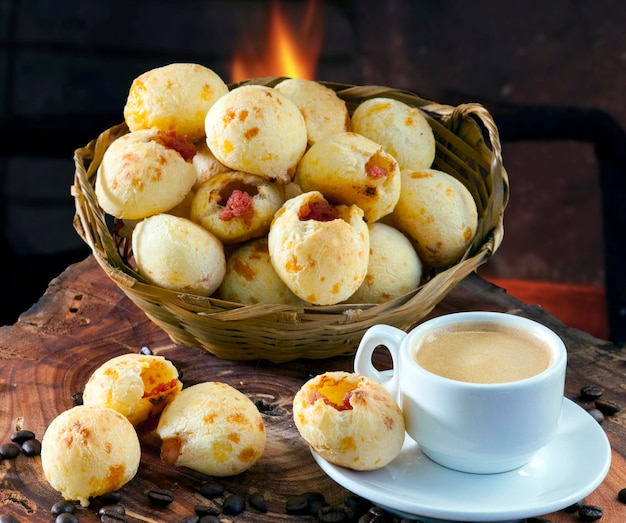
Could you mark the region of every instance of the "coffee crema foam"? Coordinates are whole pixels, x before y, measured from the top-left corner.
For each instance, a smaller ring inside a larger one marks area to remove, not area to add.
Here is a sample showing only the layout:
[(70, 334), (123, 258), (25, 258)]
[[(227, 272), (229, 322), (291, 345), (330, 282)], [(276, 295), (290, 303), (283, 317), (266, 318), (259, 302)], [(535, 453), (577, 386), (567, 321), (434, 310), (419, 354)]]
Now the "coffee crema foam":
[(484, 384), (503, 383), (522, 380), (538, 374), (547, 369), (552, 360), (551, 352), (547, 343), (543, 341), (536, 335), (523, 329), (510, 326), (487, 323), (470, 323), (449, 326), (429, 332), (414, 348), (414, 357), (420, 366), (432, 373), (452, 380)]

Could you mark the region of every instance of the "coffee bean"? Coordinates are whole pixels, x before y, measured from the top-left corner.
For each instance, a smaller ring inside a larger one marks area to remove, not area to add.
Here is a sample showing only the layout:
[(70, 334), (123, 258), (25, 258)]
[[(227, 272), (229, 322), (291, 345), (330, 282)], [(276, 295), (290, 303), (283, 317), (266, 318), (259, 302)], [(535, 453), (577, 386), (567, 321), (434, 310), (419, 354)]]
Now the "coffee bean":
[(112, 512), (108, 513), (100, 515), (100, 521), (103, 523), (127, 523), (127, 519), (124, 514), (120, 514)]
[(25, 441), (22, 445), (22, 452), (27, 456), (35, 456), (41, 454), (41, 443), (37, 438), (33, 438)]
[(75, 514), (69, 513), (62, 513), (58, 515), (57, 515), (55, 519), (55, 523), (78, 523), (78, 519)]
[(617, 499), (621, 502), (624, 503), (626, 503), (626, 488), (622, 488), (618, 493)]
[(347, 520), (347, 516), (345, 510), (339, 506), (334, 506), (328, 505), (321, 508), (318, 513), (318, 520), (324, 523), (341, 523)]
[(74, 404), (74, 405), (78, 406), (83, 405), (83, 393), (81, 392), (76, 392), (72, 394), (71, 398)]
[(104, 506), (99, 509), (98, 514), (101, 515), (110, 514), (125, 515), (126, 513), (124, 506), (117, 504), (112, 505), (108, 505)]
[(379, 507), (374, 506), (370, 508), (368, 512), (372, 517), (369, 521), (372, 523), (393, 523), (393, 517), (383, 509)]
[(584, 505), (579, 508), (578, 514), (580, 518), (584, 521), (594, 521), (599, 519), (603, 516), (603, 511), (601, 507), (593, 505)]
[(236, 515), (240, 514), (245, 510), (246, 506), (245, 501), (243, 497), (237, 494), (233, 494), (226, 497), (223, 503), (222, 507), (223, 513), (231, 515)]
[(12, 459), (18, 456), (20, 452), (20, 447), (16, 444), (12, 442), (8, 443), (0, 444), (0, 456), (4, 459)]
[(263, 513), (267, 513), (268, 509), (266, 501), (262, 494), (257, 492), (252, 494), (249, 498), (249, 504), (258, 511)]
[(24, 441), (35, 438), (35, 434), (31, 431), (27, 430), (18, 430), (13, 433), (10, 438), (12, 442), (19, 444), (17, 445), (22, 445)]
[(621, 410), (621, 405), (615, 402), (607, 400), (599, 400), (601, 399), (595, 401), (595, 405), (597, 409), (601, 411), (605, 415), (609, 416), (615, 414)]
[(219, 518), (215, 515), (206, 515), (199, 518), (199, 522), (197, 523), (220, 523), (220, 522)]
[(565, 512), (572, 513), (577, 512), (580, 508), (580, 507), (584, 505), (584, 501), (582, 500), (581, 500), (563, 509)]
[(117, 505), (121, 500), (121, 495), (118, 491), (115, 491), (104, 494), (97, 497), (98, 501), (104, 506), (109, 505)]
[(292, 495), (287, 498), (286, 503), (286, 513), (290, 515), (303, 515), (309, 513), (309, 500), (306, 495)]
[(371, 502), (366, 499), (359, 496), (353, 495), (348, 495), (343, 500), (344, 504), (348, 507), (353, 507), (362, 512), (366, 512), (372, 506)]
[(14, 516), (10, 514), (0, 514), (0, 523), (20, 523), (20, 521)]
[(215, 481), (209, 481), (202, 483), (199, 489), (199, 493), (207, 499), (211, 499), (222, 496), (224, 494), (225, 488), (223, 484), (219, 482)]
[(580, 395), (582, 399), (587, 400), (594, 400), (600, 397), (604, 392), (602, 388), (598, 386), (594, 385), (588, 385), (580, 388)]
[(173, 502), (174, 498), (173, 494), (170, 490), (157, 489), (153, 489), (148, 492), (148, 497), (151, 502), (155, 504), (160, 506), (164, 506), (168, 505)]
[(145, 355), (153, 355), (153, 351), (147, 346), (142, 346), (140, 350), (140, 354)]
[(591, 409), (587, 412), (599, 423), (603, 423), (605, 417), (603, 413), (598, 409)]
[(329, 505), (329, 503), (324, 499), (316, 499), (309, 501), (309, 513), (314, 516), (318, 516), (320, 509)]
[(199, 504), (194, 507), (194, 511), (199, 517), (211, 515), (209, 516), (218, 516), (221, 512), (217, 508), (206, 505)]
[(76, 513), (76, 504), (72, 501), (65, 500), (54, 503), (51, 508), (51, 515), (56, 516), (62, 513)]

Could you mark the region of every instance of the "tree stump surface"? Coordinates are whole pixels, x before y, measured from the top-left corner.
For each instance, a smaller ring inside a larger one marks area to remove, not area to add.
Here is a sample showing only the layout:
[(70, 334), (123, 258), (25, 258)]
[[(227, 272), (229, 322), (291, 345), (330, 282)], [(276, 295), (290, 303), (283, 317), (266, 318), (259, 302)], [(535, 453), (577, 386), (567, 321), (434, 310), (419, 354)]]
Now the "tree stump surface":
[[(138, 351), (144, 346), (172, 361), (179, 370), (185, 387), (204, 381), (222, 381), (240, 390), (259, 406), (266, 426), (267, 442), (263, 457), (249, 470), (236, 476), (218, 479), (226, 486), (226, 493), (239, 494), (246, 498), (256, 491), (263, 495), (270, 510), (265, 514), (249, 506), (241, 515), (220, 515), (221, 520), (237, 522), (266, 521), (316, 521), (312, 516), (286, 515), (287, 496), (313, 491), (322, 492), (330, 504), (340, 504), (349, 492), (329, 478), (316, 464), (308, 447), (297, 431), (292, 418), (292, 397), (309, 378), (329, 370), (352, 370), (352, 357), (342, 357), (320, 360), (300, 360), (278, 364), (262, 361), (235, 362), (221, 359), (201, 350), (178, 346), (119, 290), (90, 255), (83, 261), (70, 267), (52, 281), (42, 298), (20, 317), (16, 325), (0, 327), (0, 443), (9, 442), (11, 433), (20, 428), (32, 430), (40, 440), (46, 428), (57, 415), (75, 405), (72, 395), (81, 392), (90, 374), (105, 361), (120, 354)], [(524, 304), (473, 273), (458, 285), (433, 312), (431, 316), (462, 310), (493, 310), (522, 315), (543, 323), (557, 332), (567, 345), (569, 353), (566, 395), (588, 410), (594, 404), (582, 402), (578, 392), (584, 385), (595, 384), (604, 388), (603, 398), (618, 402), (624, 399), (625, 373), (625, 349), (566, 326), (537, 306)], [(210, 478), (186, 468), (167, 466), (160, 461), (158, 437), (149, 435), (142, 438), (142, 456), (138, 475), (120, 490), (129, 521), (176, 522), (193, 515), (194, 506), (200, 504), (221, 506), (222, 498), (208, 500), (198, 493), (199, 485)], [(44, 479), (40, 458), (20, 454), (17, 458), (0, 460), (0, 513), (11, 513), (22, 521), (52, 521), (50, 506), (63, 498)], [(617, 500), (617, 492), (626, 486), (626, 430), (622, 411), (602, 422), (614, 452), (610, 473), (600, 487), (586, 498), (586, 502), (603, 507), (603, 523), (626, 521), (626, 506)], [(175, 501), (164, 509), (148, 503), (147, 492), (154, 488), (172, 490)], [(99, 505), (95, 502), (77, 511), (81, 522), (100, 521), (97, 511)], [(543, 516), (553, 523), (580, 521), (578, 515), (561, 511)], [(385, 355), (379, 355), (381, 365)]]

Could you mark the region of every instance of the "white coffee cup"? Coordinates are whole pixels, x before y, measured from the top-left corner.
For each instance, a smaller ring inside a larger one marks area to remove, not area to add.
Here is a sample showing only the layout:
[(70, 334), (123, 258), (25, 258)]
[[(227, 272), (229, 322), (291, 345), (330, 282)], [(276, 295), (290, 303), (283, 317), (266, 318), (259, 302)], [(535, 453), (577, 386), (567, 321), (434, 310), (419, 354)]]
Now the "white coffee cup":
[[(407, 432), (420, 446), (424, 454), (439, 464), (458, 471), (474, 473), (496, 473), (508, 471), (527, 464), (536, 452), (552, 440), (557, 431), (563, 403), (567, 352), (562, 340), (551, 330), (537, 322), (507, 313), (487, 312), (464, 312), (445, 315), (423, 322), (408, 333), (389, 325), (374, 325), (365, 332), (355, 356), (354, 369), (357, 374), (372, 377), (385, 386), (396, 398), (404, 414)], [(434, 362), (418, 363), (417, 356), (424, 360), (430, 352), (439, 350), (441, 357), (448, 357), (474, 346), (471, 353), (460, 354), (457, 362), (429, 372), (422, 365), (436, 365), (439, 357), (434, 357)], [(372, 364), (373, 352), (381, 345), (386, 346), (392, 356), (393, 371), (381, 371)], [(532, 375), (500, 376), (498, 370), (510, 371), (518, 360), (523, 368), (533, 353), (539, 354), (535, 362), (538, 368), (519, 370)], [(467, 373), (467, 361), (473, 361), (480, 370), (473, 376), (442, 377), (434, 372), (449, 373), (454, 369)], [(495, 360), (510, 345), (511, 352), (503, 364), (488, 365), (483, 362)], [(475, 383), (464, 379), (502, 381), (494, 383)], [(521, 348), (514, 347), (520, 343), (507, 340), (523, 336)], [(486, 348), (498, 345), (499, 349), (485, 354)], [(440, 349), (432, 339), (439, 339)]]

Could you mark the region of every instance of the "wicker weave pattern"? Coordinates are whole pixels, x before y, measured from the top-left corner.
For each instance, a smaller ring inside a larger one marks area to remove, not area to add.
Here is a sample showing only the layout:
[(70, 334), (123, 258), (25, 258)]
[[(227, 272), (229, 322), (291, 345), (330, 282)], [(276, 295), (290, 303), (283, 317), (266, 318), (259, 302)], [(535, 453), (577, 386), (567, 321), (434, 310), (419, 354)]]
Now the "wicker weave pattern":
[[(498, 130), (489, 113), (479, 104), (464, 104), (457, 107), (446, 106), (422, 99), (411, 93), (380, 86), (354, 86), (324, 83), (345, 100), (351, 113), (362, 100), (375, 97), (394, 98), (420, 108), (433, 129), (437, 144), (433, 167), (453, 175), (467, 186), (477, 203), (479, 220), (476, 237), (461, 260), (450, 268), (433, 272), (421, 287), (397, 299), (378, 305), (344, 305), (300, 307), (280, 304), (240, 305), (214, 298), (178, 293), (149, 284), (129, 264), (128, 242), (121, 241), (113, 232), (112, 221), (99, 207), (94, 190), (97, 169), (108, 144), (129, 130), (125, 124), (114, 126), (84, 147), (75, 151), (75, 177), (72, 192), (77, 207), (73, 226), (90, 248), (98, 263), (119, 288), (179, 345), (203, 349), (222, 358), (236, 360), (264, 359), (279, 363), (299, 358), (314, 359), (353, 354), (365, 330), (376, 323), (385, 323), (407, 330), (430, 312), (458, 282), (486, 261), (498, 249), (503, 237), (503, 213), (508, 200), (508, 178), (502, 162)], [(230, 87), (251, 83), (273, 86), (283, 78), (272, 77), (250, 80)]]

